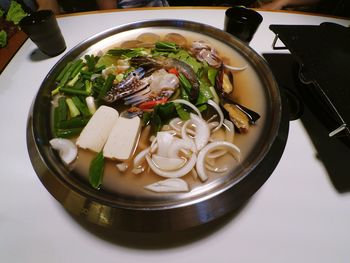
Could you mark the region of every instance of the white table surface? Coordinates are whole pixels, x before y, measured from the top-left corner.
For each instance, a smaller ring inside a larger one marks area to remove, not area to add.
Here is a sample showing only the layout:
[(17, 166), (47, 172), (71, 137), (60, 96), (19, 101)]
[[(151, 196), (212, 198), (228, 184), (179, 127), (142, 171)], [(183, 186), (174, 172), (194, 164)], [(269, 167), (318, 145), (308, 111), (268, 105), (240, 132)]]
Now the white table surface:
[[(317, 160), (313, 146), (300, 121), (291, 121), (289, 135), (285, 151), (280, 162), (270, 178), (237, 215), (231, 215), (213, 225), (199, 230), (176, 234), (172, 237), (126, 233), (116, 233), (113, 241), (99, 236), (87, 230), (71, 218), (62, 207), (46, 190), (37, 177), (31, 165), (26, 146), (26, 124), (29, 108), (42, 81), (50, 69), (64, 54), (53, 58), (35, 61), (30, 60), (39, 56), (31, 54), (37, 47), (28, 39), (0, 76), (0, 119), (1, 123), (0, 152), (0, 176), (1, 180), (0, 199), (0, 263), (24, 262), (28, 263), (51, 262), (183, 262), (316, 262), (350, 262), (350, 194), (338, 194), (331, 183), (322, 164)], [(204, 9), (157, 9), (99, 13), (61, 17), (59, 23), (67, 44), (68, 50), (89, 36), (115, 26), (134, 21), (149, 19), (183, 19), (206, 23), (222, 29), (224, 18), (224, 9)], [(349, 25), (349, 21), (338, 19), (280, 12), (261, 12), (264, 20), (251, 43), (252, 47), (261, 53), (272, 51), (271, 46), (274, 35), (267, 27), (271, 24), (319, 24), (326, 21), (332, 21), (344, 25)], [(149, 245), (152, 240), (164, 245)]]

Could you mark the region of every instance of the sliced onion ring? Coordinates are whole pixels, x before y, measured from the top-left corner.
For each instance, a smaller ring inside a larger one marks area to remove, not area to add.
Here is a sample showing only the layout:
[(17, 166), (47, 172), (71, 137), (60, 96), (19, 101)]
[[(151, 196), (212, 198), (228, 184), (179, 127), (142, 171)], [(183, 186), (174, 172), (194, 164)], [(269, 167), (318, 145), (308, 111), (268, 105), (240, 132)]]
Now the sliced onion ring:
[(159, 193), (170, 192), (187, 192), (189, 191), (189, 187), (187, 182), (179, 178), (169, 178), (171, 179), (166, 179), (152, 184), (146, 185), (144, 188), (151, 191)]
[(190, 144), (190, 148), (193, 152), (197, 152), (197, 150), (196, 145), (193, 139), (187, 135), (187, 126), (192, 123), (190, 118), (190, 120), (187, 120), (182, 127), (181, 134), (182, 140), (184, 140), (189, 146)]
[[(213, 150), (207, 154), (206, 159), (206, 160), (209, 159), (215, 159), (220, 157), (226, 154), (227, 152), (227, 150), (222, 148), (217, 147), (219, 148), (214, 150)], [(213, 141), (216, 142), (218, 141)]]
[(190, 114), (192, 123), (195, 125), (196, 129), (196, 134), (194, 138), (197, 151), (201, 150), (204, 146), (206, 146), (209, 140), (210, 134), (210, 130), (209, 126), (204, 119), (200, 118), (192, 113)]
[(181, 130), (182, 125), (181, 127), (181, 125), (183, 122), (180, 118), (176, 117), (178, 118), (174, 118), (169, 122), (169, 126), (177, 132), (180, 132)]
[(219, 122), (215, 121), (211, 121), (213, 122), (208, 122), (209, 129), (211, 130), (215, 128), (219, 125)]
[(153, 163), (160, 169), (166, 171), (172, 171), (177, 170), (183, 167), (186, 161), (185, 159), (181, 158), (172, 158), (161, 156), (162, 155), (153, 154), (151, 158), (152, 158)]
[(145, 156), (149, 153), (150, 149), (150, 147), (147, 148), (138, 153), (135, 157), (133, 161), (133, 166), (134, 168), (138, 168), (141, 167), (142, 163), (142, 162), (145, 158)]
[(167, 171), (159, 169), (154, 163), (149, 155), (146, 155), (145, 157), (152, 171), (156, 173), (157, 175), (168, 178), (178, 178), (183, 176), (189, 173), (195, 165), (197, 159), (195, 154), (192, 154), (192, 156), (190, 158), (182, 168), (175, 171)]
[(229, 65), (223, 63), (224, 67), (235, 72), (239, 71), (243, 71), (244, 70), (248, 67), (247, 65), (240, 67), (236, 67)]
[[(223, 125), (226, 129), (225, 134), (225, 141), (232, 143), (233, 143), (234, 139), (234, 135), (235, 135), (234, 131), (234, 126), (232, 122), (226, 119), (225, 118)], [(206, 159), (206, 160), (211, 159), (219, 158), (227, 153), (227, 150), (223, 149), (217, 149), (207, 154)]]
[(208, 104), (214, 108), (218, 113), (219, 117), (219, 125), (212, 130), (212, 132), (214, 132), (221, 128), (222, 125), (224, 120), (224, 115), (219, 105), (212, 100), (208, 100), (207, 103)]
[(234, 139), (235, 132), (234, 125), (232, 122), (226, 119), (224, 121), (224, 126), (226, 129), (225, 140), (231, 143), (233, 143)]
[(224, 141), (217, 141), (208, 144), (200, 151), (197, 158), (196, 169), (199, 177), (202, 181), (206, 181), (208, 178), (205, 167), (205, 159), (207, 154), (217, 148), (226, 148), (233, 156), (238, 162), (240, 158), (240, 149), (235, 145), (231, 143)]
[(194, 152), (194, 144), (189, 141), (187, 141), (183, 139), (178, 139), (177, 137), (170, 146), (168, 150), (167, 156), (173, 158), (178, 158), (179, 156), (179, 152), (185, 150), (192, 150), (190, 151)]
[(218, 173), (222, 173), (227, 171), (229, 169), (226, 167), (221, 167), (223, 168), (215, 167), (214, 167), (208, 164), (205, 164), (205, 168), (210, 171), (213, 172)]
[(161, 156), (163, 156), (167, 157), (167, 153), (168, 149), (174, 140), (174, 136), (167, 132), (163, 131), (164, 132), (157, 132), (157, 138), (156, 140), (158, 144), (158, 149), (157, 153)]

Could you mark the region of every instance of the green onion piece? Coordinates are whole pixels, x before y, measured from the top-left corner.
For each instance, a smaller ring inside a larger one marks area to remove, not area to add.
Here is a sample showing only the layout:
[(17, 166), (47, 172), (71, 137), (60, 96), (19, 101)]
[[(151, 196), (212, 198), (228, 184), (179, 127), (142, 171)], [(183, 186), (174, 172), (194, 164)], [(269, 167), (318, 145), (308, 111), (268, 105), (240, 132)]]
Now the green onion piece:
[(67, 104), (69, 109), (70, 115), (73, 118), (80, 115), (80, 112), (76, 106), (71, 98), (67, 98), (66, 101)]
[(53, 96), (59, 93), (60, 92), (60, 88), (62, 87), (58, 86), (53, 90), (51, 92), (51, 96)]
[(85, 83), (85, 91), (89, 94), (93, 93), (92, 92), (92, 82), (88, 80), (86, 80)]
[(111, 88), (113, 84), (113, 82), (116, 76), (113, 74), (109, 74), (101, 90), (100, 91), (100, 92), (97, 98), (99, 100), (103, 99), (103, 98)]
[(75, 86), (75, 85), (79, 79), (80, 75), (80, 73), (76, 74), (67, 84), (67, 86), (71, 87)]
[(79, 59), (74, 62), (73, 63), (71, 67), (69, 67), (69, 68), (60, 81), (60, 86), (62, 86), (62, 87), (66, 84), (68, 80), (72, 78), (72, 73), (75, 72), (76, 68), (77, 68), (81, 65), (82, 61), (83, 60)]
[(91, 161), (89, 169), (89, 181), (92, 187), (96, 189), (99, 189), (101, 185), (103, 179), (104, 167), (104, 162), (105, 164), (104, 157), (102, 151), (98, 153), (95, 158)]
[(87, 90), (85, 89), (85, 85), (83, 81), (84, 80), (79, 79), (74, 85), (72, 88), (72, 89), (85, 90), (83, 89)]
[(66, 120), (68, 115), (68, 108), (64, 97), (60, 97), (58, 100), (58, 106), (54, 108), (54, 126), (55, 130), (59, 127), (59, 123)]
[(90, 113), (90, 112), (85, 103), (85, 100), (83, 103), (77, 96), (73, 96), (72, 99), (73, 102), (78, 109), (83, 115), (85, 117), (92, 115)]
[(91, 77), (94, 73), (93, 72), (89, 72), (84, 70), (83, 69), (80, 73), (82, 77), (83, 78), (89, 80), (91, 79)]
[(85, 65), (84, 64), (82, 60), (79, 60), (79, 62), (74, 70), (73, 70), (71, 75), (70, 78), (75, 78), (80, 72)]
[(62, 92), (68, 95), (74, 95), (87, 96), (90, 94), (87, 91), (73, 88), (69, 88), (65, 87), (66, 88), (61, 87), (63, 88), (58, 89)]
[(83, 128), (71, 128), (69, 129), (57, 129), (55, 132), (56, 137), (63, 138), (70, 138), (78, 136), (81, 132)]
[(81, 128), (85, 127), (88, 122), (90, 118), (86, 117), (76, 117), (68, 120), (62, 120), (59, 122), (58, 123), (57, 127), (60, 129), (68, 129), (77, 128)]
[(89, 71), (93, 71), (95, 67), (96, 62), (94, 58), (94, 55), (85, 55), (84, 57), (87, 64), (88, 68)]
[(104, 65), (100, 65), (102, 66), (97, 67), (92, 71), (95, 73), (101, 73), (102, 70), (106, 68), (106, 66)]
[(59, 74), (56, 79), (56, 81), (61, 81), (61, 80), (66, 73), (73, 64), (73, 62), (71, 61), (67, 63), (63, 69)]
[(207, 109), (207, 105), (206, 104), (202, 104), (202, 105), (197, 106), (198, 110), (201, 112), (205, 111)]
[(58, 120), (58, 121), (62, 121), (67, 119), (68, 109), (65, 98), (64, 97), (60, 97), (58, 100), (59, 119)]

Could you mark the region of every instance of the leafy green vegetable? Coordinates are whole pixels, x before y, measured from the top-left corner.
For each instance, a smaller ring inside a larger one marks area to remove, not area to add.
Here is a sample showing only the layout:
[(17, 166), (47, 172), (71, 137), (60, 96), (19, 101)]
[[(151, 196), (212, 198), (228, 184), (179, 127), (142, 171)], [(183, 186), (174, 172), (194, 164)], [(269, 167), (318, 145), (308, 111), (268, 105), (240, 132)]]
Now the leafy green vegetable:
[(216, 76), (218, 72), (218, 70), (214, 68), (210, 67), (208, 67), (208, 74), (207, 72), (208, 78), (212, 86), (214, 86), (216, 81)]
[(92, 187), (96, 188), (94, 189), (99, 189), (101, 185), (103, 178), (104, 168), (104, 164), (105, 162), (104, 157), (102, 151), (98, 153), (95, 158), (91, 161), (89, 169), (89, 181)]
[(150, 125), (152, 134), (156, 134), (157, 132), (161, 130), (162, 126), (166, 124), (170, 121), (170, 119), (177, 117), (179, 115), (176, 108), (174, 103), (173, 102), (169, 102), (164, 104), (159, 104), (154, 107), (152, 112), (144, 112), (143, 117), (143, 123), (146, 125)]
[(2, 48), (6, 46), (7, 44), (7, 33), (3, 30), (1, 30), (0, 33), (0, 48)]
[(200, 68), (203, 67), (203, 64), (199, 62), (186, 51), (187, 50), (181, 49), (176, 53), (172, 53), (167, 56), (174, 58), (175, 58), (186, 63), (187, 64), (191, 66), (195, 73), (197, 73)]
[(190, 92), (192, 88), (192, 86), (188, 79), (181, 73), (180, 72), (178, 77), (180, 82), (180, 86), (185, 90), (187, 94), (190, 94)]
[(171, 119), (177, 117), (177, 113), (176, 111), (175, 104), (171, 102), (167, 102), (169, 103), (161, 104), (160, 104), (156, 106), (155, 105), (154, 112), (159, 115), (162, 120), (162, 123), (165, 124)]
[(101, 56), (97, 62), (95, 66), (98, 67), (103, 66), (108, 67), (112, 65), (112, 64), (116, 65), (117, 64), (117, 60), (116, 57), (109, 54), (104, 54), (106, 55)]
[(125, 58), (129, 58), (141, 56), (147, 55), (147, 53), (144, 48), (115, 48), (108, 50), (107, 55), (108, 55)]
[(175, 106), (177, 113), (181, 119), (181, 120), (185, 121), (189, 119), (190, 119), (190, 115), (189, 112), (186, 111), (181, 104), (175, 103)]
[(5, 15), (5, 11), (4, 10), (0, 8), (0, 17), (3, 17)]
[(185, 100), (190, 101), (190, 99), (189, 95), (186, 90), (183, 86), (180, 86), (180, 90), (181, 98)]
[(209, 87), (209, 88), (211, 92), (213, 97), (213, 101), (217, 104), (219, 105), (220, 103), (220, 99), (214, 87), (213, 86)]
[(11, 1), (11, 3), (8, 11), (6, 16), (6, 20), (9, 21), (10, 21), (17, 25), (22, 19), (28, 15), (23, 9), (21, 5), (15, 1)]
[(180, 49), (179, 48), (175, 43), (171, 42), (161, 41), (159, 41), (155, 43), (155, 49), (153, 49), (157, 52), (176, 52)]

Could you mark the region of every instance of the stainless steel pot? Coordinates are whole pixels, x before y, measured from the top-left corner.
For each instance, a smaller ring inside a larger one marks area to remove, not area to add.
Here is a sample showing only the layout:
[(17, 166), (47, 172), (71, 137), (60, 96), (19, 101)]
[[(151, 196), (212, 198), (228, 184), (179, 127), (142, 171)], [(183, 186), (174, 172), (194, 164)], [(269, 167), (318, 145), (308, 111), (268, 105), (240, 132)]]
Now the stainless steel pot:
[[(256, 52), (239, 40), (228, 34), (216, 28), (203, 24), (188, 21), (176, 20), (155, 20), (138, 22), (113, 28), (92, 37), (86, 40), (72, 49), (53, 67), (44, 80), (30, 110), (27, 129), (27, 140), (29, 155), (36, 173), (46, 188), (69, 212), (90, 222), (107, 228), (131, 231), (145, 231), (149, 232), (179, 230), (201, 225), (216, 219), (239, 207), (250, 198), (269, 177), (276, 166), (282, 154), (286, 142), (289, 124), (288, 115), (283, 102), (283, 97), (270, 70), (265, 62)], [(252, 150), (244, 158), (238, 168), (233, 171), (223, 178), (219, 178), (187, 194), (178, 194), (149, 198), (139, 195), (131, 196), (105, 191), (96, 191), (76, 178), (60, 161), (49, 145), (49, 141), (52, 137), (50, 125), (50, 113), (51, 102), (50, 94), (54, 80), (57, 75), (67, 62), (97, 49), (102, 49), (126, 34), (151, 30), (170, 30), (168, 29), (181, 30), (211, 38), (222, 43), (239, 54), (252, 68), (257, 75), (262, 88), (261, 93), (265, 102), (264, 109), (264, 120), (261, 125), (261, 130)]]

